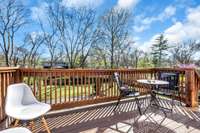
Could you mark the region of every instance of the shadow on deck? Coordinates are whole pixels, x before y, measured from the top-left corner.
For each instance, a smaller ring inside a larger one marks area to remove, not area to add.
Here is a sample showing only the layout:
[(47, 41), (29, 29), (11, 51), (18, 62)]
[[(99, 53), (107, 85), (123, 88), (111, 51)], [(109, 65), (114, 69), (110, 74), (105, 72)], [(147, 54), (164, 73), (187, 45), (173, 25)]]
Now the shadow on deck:
[[(146, 119), (145, 115), (141, 116), (137, 123), (135, 120), (140, 116), (135, 103), (132, 99), (122, 101), (119, 107), (116, 112), (112, 111), (114, 107), (115, 103), (114, 102), (95, 105), (87, 107), (78, 108), (71, 110), (67, 110), (60, 112), (56, 112), (50, 113), (47, 117), (48, 124), (50, 128), (53, 133), (76, 133), (80, 132), (85, 133), (133, 133), (131, 132), (138, 133), (146, 133), (150, 132), (165, 133), (175, 133), (200, 132), (200, 112), (196, 109), (192, 109), (182, 106), (180, 106), (177, 102), (174, 108), (173, 113), (169, 112), (168, 111), (167, 116), (166, 120), (160, 110), (150, 110), (146, 113), (148, 114), (152, 113), (153, 119), (157, 121), (157, 123), (150, 119)], [(44, 132), (43, 129), (38, 121), (36, 121), (36, 126), (34, 132)], [(163, 100), (162, 105), (166, 107), (171, 107), (169, 100)], [(141, 99), (144, 103), (142, 108), (144, 109), (149, 103), (149, 99)]]

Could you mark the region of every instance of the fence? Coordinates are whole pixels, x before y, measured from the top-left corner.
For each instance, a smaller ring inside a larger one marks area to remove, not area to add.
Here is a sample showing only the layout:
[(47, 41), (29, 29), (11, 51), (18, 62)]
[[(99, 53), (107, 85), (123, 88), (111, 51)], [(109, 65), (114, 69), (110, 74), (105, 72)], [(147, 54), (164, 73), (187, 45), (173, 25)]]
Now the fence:
[(59, 109), (69, 107), (79, 106), (83, 105), (109, 101), (117, 99), (119, 94), (116, 83), (113, 79), (113, 73), (117, 72), (120, 74), (122, 81), (129, 85), (129, 86), (138, 90), (141, 94), (145, 94), (149, 92), (149, 87), (137, 83), (137, 79), (158, 79), (160, 72), (174, 72), (179, 73), (179, 85), (181, 89), (182, 98), (188, 106), (197, 106), (197, 93), (200, 88), (200, 77), (198, 73), (193, 69), (160, 68), (140, 69), (119, 69), (113, 70), (106, 69), (102, 70), (92, 69), (68, 69), (64, 70), (60, 69), (29, 69), (21, 68), (19, 69), (15, 68), (12, 69), (0, 69), (0, 120), (4, 120), (5, 116), (4, 108), (5, 104), (5, 99), (7, 86), (12, 83), (23, 82), (27, 83), (32, 89), (34, 94), (37, 98), (40, 101), (51, 104), (53, 109)]

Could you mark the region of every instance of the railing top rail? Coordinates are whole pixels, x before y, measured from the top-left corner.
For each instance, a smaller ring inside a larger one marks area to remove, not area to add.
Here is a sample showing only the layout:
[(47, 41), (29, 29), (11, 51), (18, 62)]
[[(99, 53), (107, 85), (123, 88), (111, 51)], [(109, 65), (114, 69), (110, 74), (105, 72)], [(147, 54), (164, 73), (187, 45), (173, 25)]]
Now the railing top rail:
[[(51, 69), (35, 68), (27, 68), (11, 67), (0, 67), (0, 72), (6, 72), (15, 71), (19, 69), (20, 70), (24, 72), (74, 72), (72, 71), (81, 72), (116, 72), (114, 71), (123, 72), (128, 71), (132, 72), (135, 71), (140, 72), (144, 72), (161, 71), (174, 71), (183, 72), (187, 70), (196, 70), (192, 68), (145, 68), (129, 69), (100, 69), (83, 69), (79, 68), (75, 69)], [(200, 78), (200, 74), (196, 71), (196, 72), (199, 76)]]
[(0, 72), (13, 72), (19, 69), (19, 67), (0, 67)]
[(160, 71), (174, 71), (183, 72), (187, 70), (195, 70), (191, 68), (147, 68), (131, 69), (79, 69), (81, 68), (77, 69), (51, 69), (35, 68), (20, 68), (21, 71), (28, 72), (75, 72), (73, 71), (80, 72), (116, 72), (114, 71), (123, 72), (128, 71), (133, 72), (131, 71), (144, 72)]

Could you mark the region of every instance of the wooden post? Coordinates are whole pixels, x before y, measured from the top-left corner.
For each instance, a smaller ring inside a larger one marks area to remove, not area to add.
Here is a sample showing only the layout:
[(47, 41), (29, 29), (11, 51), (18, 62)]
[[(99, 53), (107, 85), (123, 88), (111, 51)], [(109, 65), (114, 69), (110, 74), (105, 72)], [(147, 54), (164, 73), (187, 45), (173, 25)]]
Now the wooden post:
[(96, 78), (97, 82), (96, 83), (96, 95), (99, 96), (101, 87), (101, 80), (99, 76), (97, 77)]
[(15, 75), (14, 78), (14, 83), (18, 83), (22, 82), (22, 77), (20, 69), (16, 69)]
[(5, 118), (4, 109), (4, 100), (5, 102), (4, 95), (4, 84), (3, 77), (3, 73), (0, 73), (0, 121), (1, 121)]
[(186, 89), (188, 90), (186, 101), (186, 105), (190, 107), (197, 107), (198, 105), (198, 91), (197, 87), (195, 83), (195, 71), (192, 69), (188, 69), (190, 70), (186, 70)]

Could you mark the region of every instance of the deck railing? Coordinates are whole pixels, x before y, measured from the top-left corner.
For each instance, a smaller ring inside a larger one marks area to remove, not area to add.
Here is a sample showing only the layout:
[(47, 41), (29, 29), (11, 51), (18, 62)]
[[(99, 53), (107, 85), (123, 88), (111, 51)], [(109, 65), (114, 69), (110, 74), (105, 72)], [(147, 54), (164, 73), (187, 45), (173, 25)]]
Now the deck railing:
[(117, 99), (119, 94), (116, 83), (113, 79), (113, 73), (118, 71), (120, 75), (123, 82), (136, 89), (142, 94), (145, 94), (149, 92), (149, 87), (137, 83), (136, 80), (139, 79), (158, 79), (160, 72), (179, 72), (179, 85), (181, 89), (182, 98), (188, 106), (197, 106), (197, 101), (198, 91), (200, 88), (200, 77), (197, 72), (193, 69), (160, 68), (138, 69), (119, 69), (113, 70), (106, 69), (102, 70), (90, 69), (68, 69), (64, 70), (60, 69), (36, 69), (14, 68), (12, 69), (0, 69), (0, 120), (3, 120), (5, 118), (5, 114), (4, 110), (5, 102), (6, 91), (8, 85), (13, 83), (24, 82), (28, 84), (32, 89), (34, 94), (37, 98), (40, 101), (51, 104), (53, 109), (61, 109), (61, 108), (78, 106), (95, 103), (109, 101)]
[(7, 86), (10, 84), (12, 84), (16, 82), (14, 81), (18, 81), (16, 76), (17, 76), (16, 74), (18, 69), (16, 68), (0, 68), (0, 120), (2, 120), (6, 117), (5, 114), (5, 109), (4, 111), (5, 106), (5, 102), (7, 90)]

